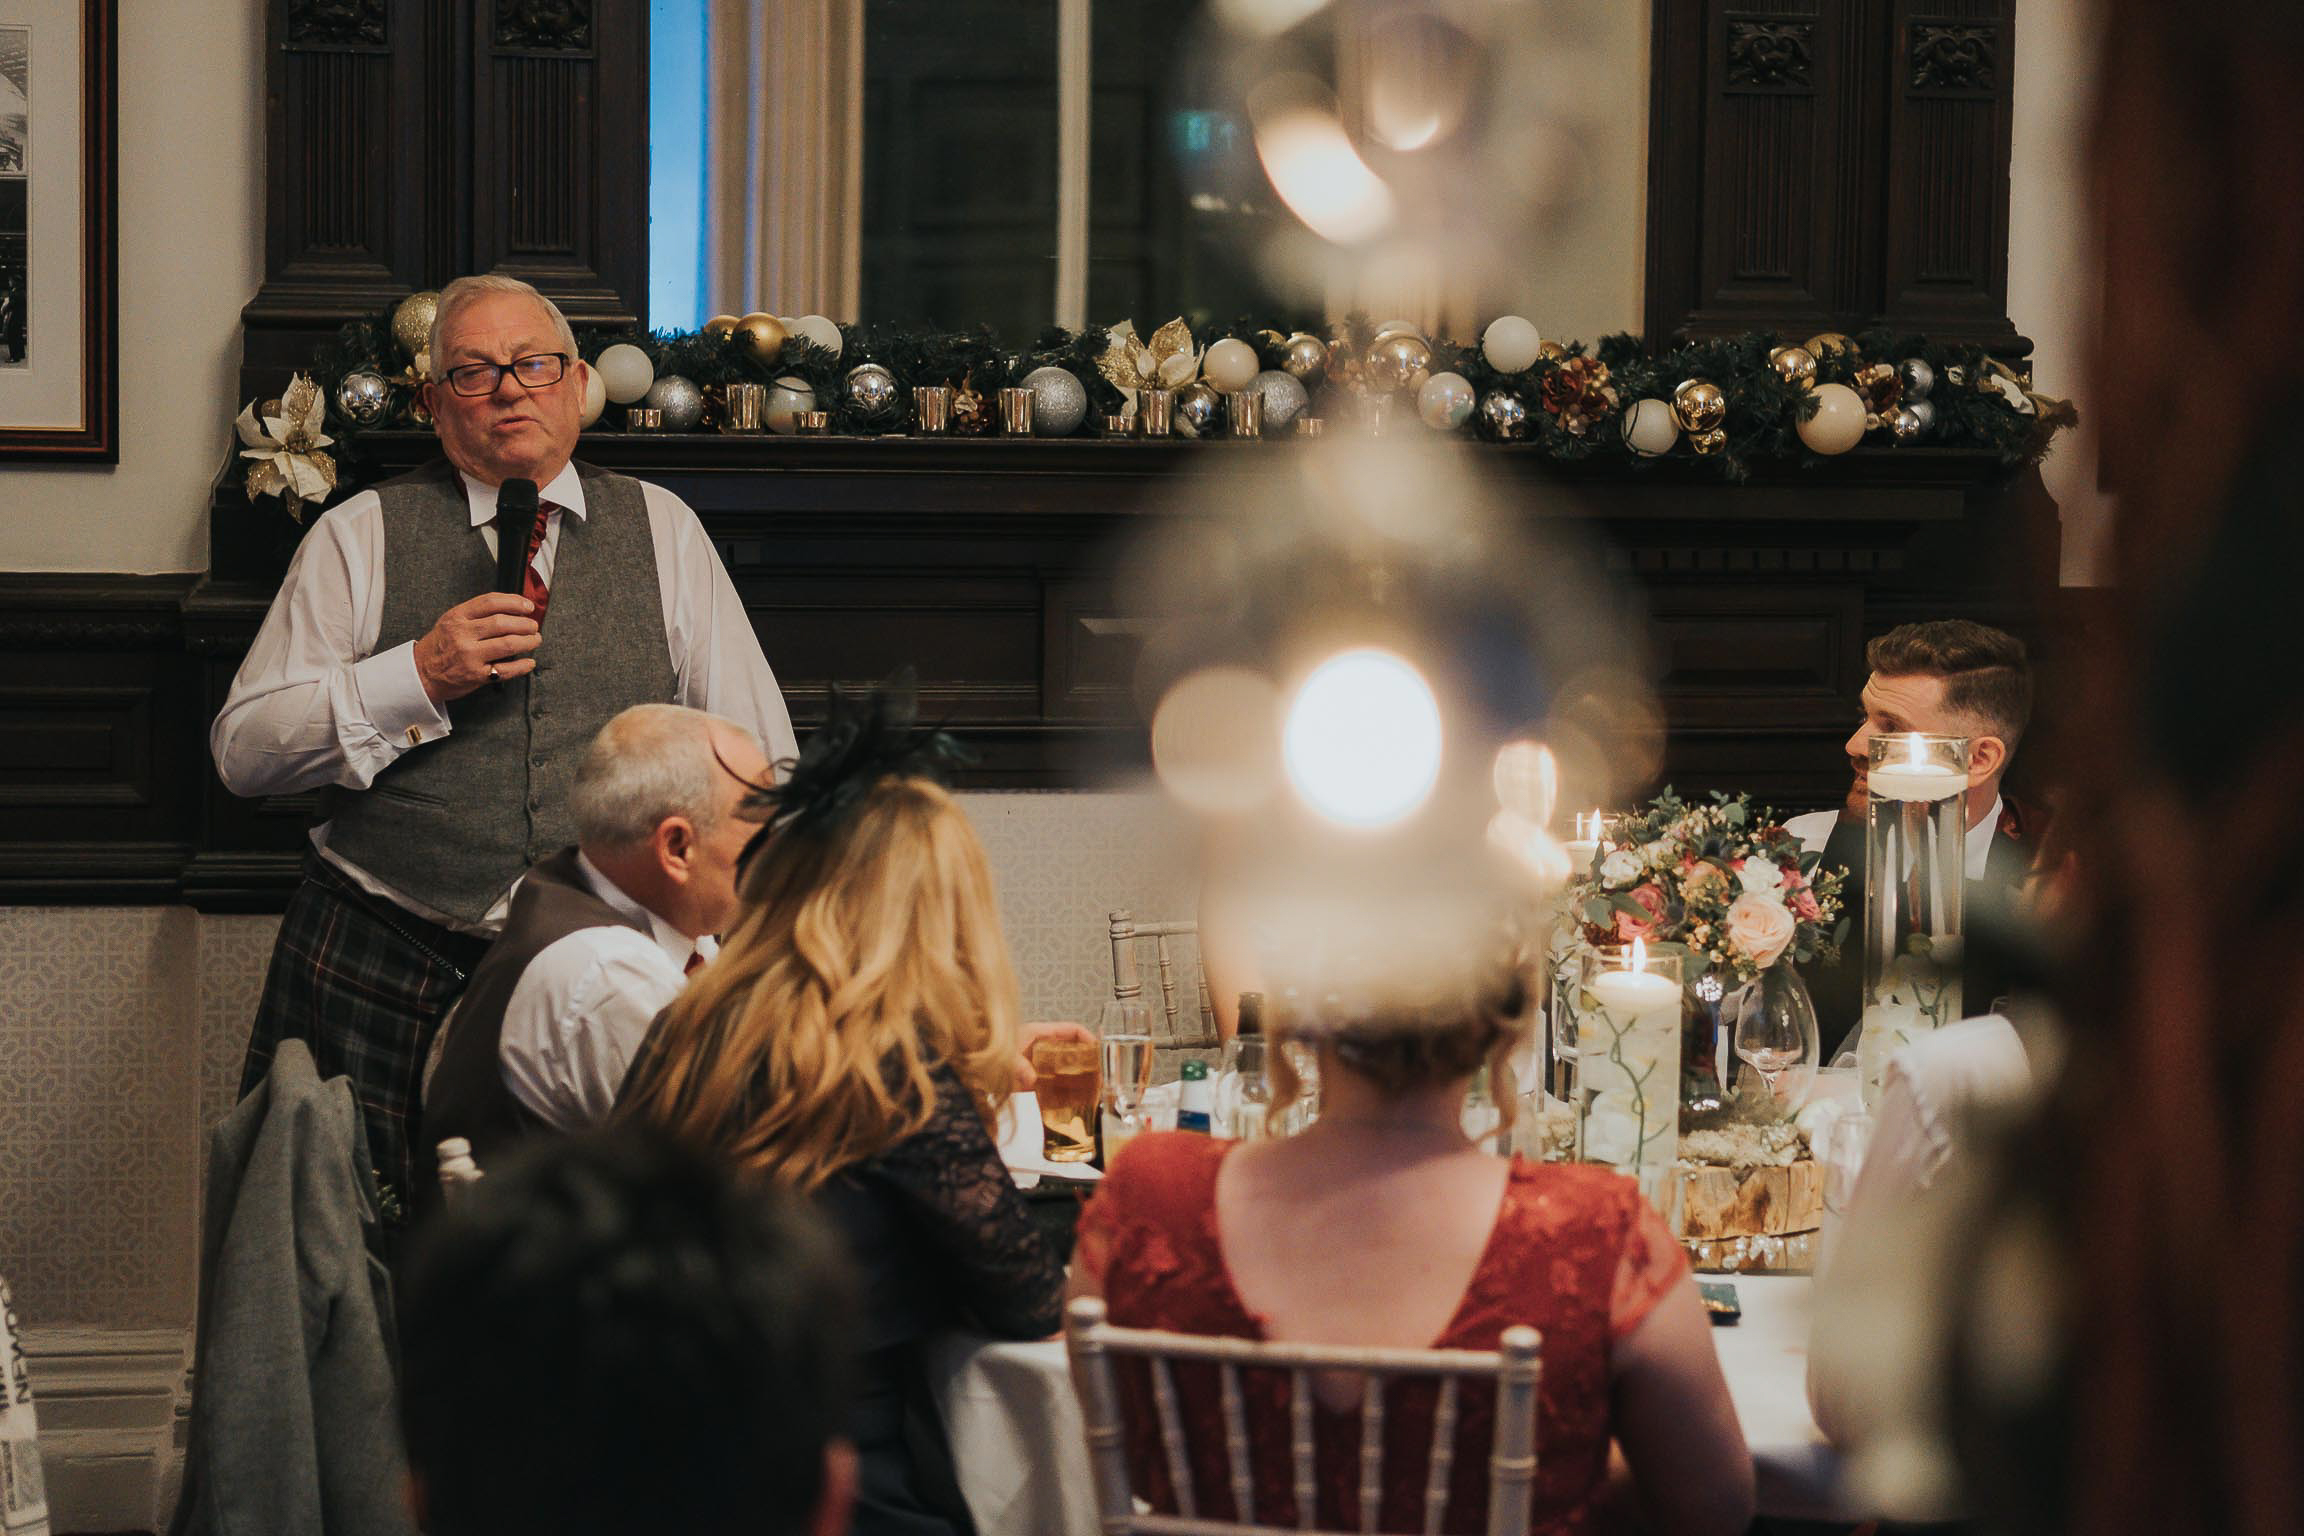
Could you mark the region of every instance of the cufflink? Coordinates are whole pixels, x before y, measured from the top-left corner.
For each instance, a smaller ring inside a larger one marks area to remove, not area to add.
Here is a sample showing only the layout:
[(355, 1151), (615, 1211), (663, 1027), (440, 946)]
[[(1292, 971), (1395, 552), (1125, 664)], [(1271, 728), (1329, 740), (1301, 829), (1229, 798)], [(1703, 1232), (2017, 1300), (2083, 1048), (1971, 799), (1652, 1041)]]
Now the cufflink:
[(420, 726), (411, 724), (407, 729), (406, 735), (410, 746), (420, 745), (424, 738)]

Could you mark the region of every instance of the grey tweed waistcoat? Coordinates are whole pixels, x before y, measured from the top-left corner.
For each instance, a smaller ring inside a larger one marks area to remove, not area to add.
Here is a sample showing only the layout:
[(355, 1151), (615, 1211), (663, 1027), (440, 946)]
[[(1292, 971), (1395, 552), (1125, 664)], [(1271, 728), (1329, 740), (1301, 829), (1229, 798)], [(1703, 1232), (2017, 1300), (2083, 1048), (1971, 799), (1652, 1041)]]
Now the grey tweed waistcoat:
[[(600, 726), (631, 704), (674, 701), (676, 674), (665, 629), (661, 581), (639, 482), (579, 464), (587, 516), (562, 516), (536, 669), (525, 678), (483, 687), (447, 705), (452, 734), (407, 752), (364, 791), (332, 790), (324, 805), (330, 849), (396, 889), (437, 910), (475, 924), (528, 865), (577, 840), (566, 803), (577, 765)], [(377, 653), (423, 636), (446, 610), (494, 587), (495, 567), (455, 472), (443, 461), (382, 484), (384, 591)]]

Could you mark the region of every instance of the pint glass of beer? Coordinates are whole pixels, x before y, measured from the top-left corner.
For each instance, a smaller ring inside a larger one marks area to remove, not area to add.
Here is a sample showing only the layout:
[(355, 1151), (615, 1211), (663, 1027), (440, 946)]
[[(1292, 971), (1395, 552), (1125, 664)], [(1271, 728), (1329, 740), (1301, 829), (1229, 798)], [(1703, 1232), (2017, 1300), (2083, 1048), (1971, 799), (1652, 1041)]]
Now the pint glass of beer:
[(1038, 1076), (1036, 1094), (1044, 1129), (1044, 1154), (1050, 1162), (1086, 1162), (1094, 1153), (1095, 1118), (1099, 1099), (1099, 1044), (1092, 1040), (1044, 1038), (1032, 1045), (1032, 1064)]

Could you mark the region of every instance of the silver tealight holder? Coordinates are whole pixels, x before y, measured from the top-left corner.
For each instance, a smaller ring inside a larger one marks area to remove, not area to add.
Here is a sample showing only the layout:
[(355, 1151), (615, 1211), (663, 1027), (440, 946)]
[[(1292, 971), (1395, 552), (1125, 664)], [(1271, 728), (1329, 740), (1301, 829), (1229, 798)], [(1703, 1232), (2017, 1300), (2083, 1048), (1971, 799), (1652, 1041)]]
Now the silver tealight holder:
[(1144, 389), (1137, 392), (1139, 430), (1148, 438), (1166, 438), (1173, 435), (1175, 392), (1167, 389)]
[(627, 430), (636, 433), (661, 431), (663, 426), (663, 411), (659, 408), (640, 406), (629, 407), (626, 414)]
[(916, 416), (917, 432), (926, 435), (947, 434), (950, 430), (955, 391), (949, 386), (917, 386), (913, 391)]
[(1261, 392), (1250, 390), (1226, 394), (1225, 398), (1230, 435), (1238, 439), (1255, 439), (1263, 436), (1264, 400)]
[(811, 410), (796, 413), (796, 424), (799, 435), (821, 436), (830, 434), (831, 413), (824, 410)]
[(727, 386), (720, 430), (724, 433), (737, 434), (759, 433), (763, 428), (766, 394), (765, 387), (759, 384), (738, 382)]
[(998, 392), (998, 401), (1003, 433), (1015, 436), (1031, 436), (1034, 424), (1034, 392), (1028, 387), (1003, 387)]
[(1292, 424), (1296, 436), (1300, 438), (1318, 438), (1324, 436), (1325, 422), (1321, 417), (1299, 416), (1294, 419)]

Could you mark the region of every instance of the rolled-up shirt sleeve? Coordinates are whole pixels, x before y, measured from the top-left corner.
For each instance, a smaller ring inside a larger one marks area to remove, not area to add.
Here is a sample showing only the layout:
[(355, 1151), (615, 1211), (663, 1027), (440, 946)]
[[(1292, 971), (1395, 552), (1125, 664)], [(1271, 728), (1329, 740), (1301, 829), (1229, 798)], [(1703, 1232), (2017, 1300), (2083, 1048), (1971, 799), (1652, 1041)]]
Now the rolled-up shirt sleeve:
[(797, 757), (798, 744), (782, 692), (727, 570), (695, 512), (678, 495), (652, 484), (644, 484), (656, 552), (665, 586), (667, 639), (677, 679), (677, 702), (727, 718), (756, 732), (772, 765)]
[(335, 786), (363, 789), (405, 752), (450, 734), (450, 719), (424, 692), (409, 643), (372, 655), (380, 622), (380, 507), (373, 493), (362, 493), (326, 515), (307, 534), (213, 725), (209, 742), (219, 775), (233, 793), (252, 796)]

